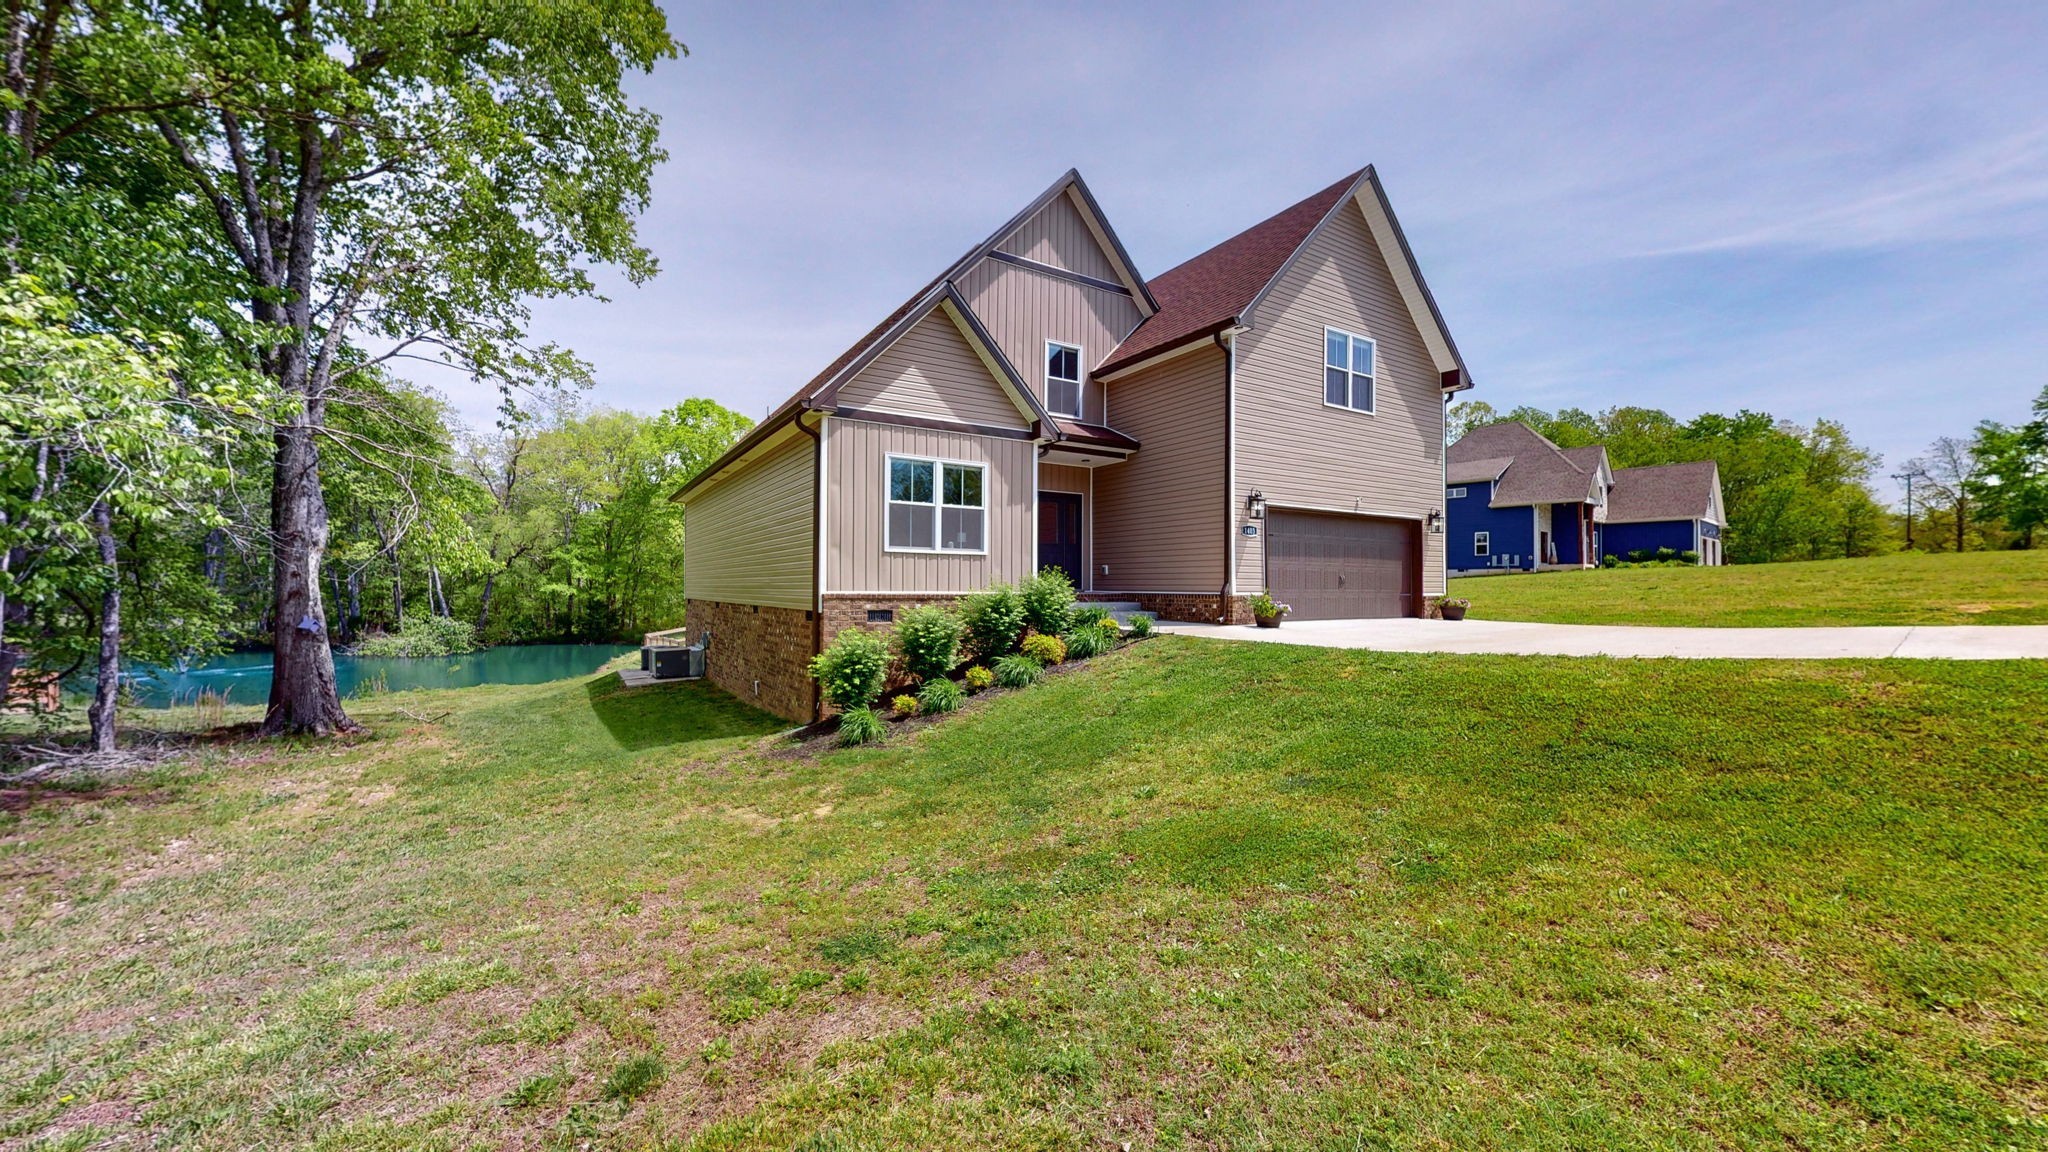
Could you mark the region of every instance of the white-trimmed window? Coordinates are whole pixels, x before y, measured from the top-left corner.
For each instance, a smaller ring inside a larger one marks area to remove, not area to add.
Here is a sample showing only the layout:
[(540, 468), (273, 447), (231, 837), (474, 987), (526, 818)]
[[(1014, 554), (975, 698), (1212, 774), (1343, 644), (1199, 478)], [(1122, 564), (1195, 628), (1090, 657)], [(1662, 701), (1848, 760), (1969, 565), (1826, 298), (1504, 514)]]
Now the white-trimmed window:
[(985, 464), (891, 455), (888, 459), (888, 485), (886, 549), (892, 551), (947, 551), (985, 553), (986, 513), (985, 486)]
[(1325, 401), (1327, 405), (1369, 413), (1374, 412), (1375, 345), (1371, 339), (1354, 335), (1335, 328), (1326, 327)]
[(1474, 532), (1473, 541), (1473, 554), (1477, 557), (1488, 556), (1490, 551), (1490, 533), (1485, 531)]
[(1046, 347), (1046, 403), (1048, 411), (1056, 415), (1079, 417), (1082, 412), (1082, 384), (1081, 369), (1082, 349), (1078, 346), (1048, 340)]
[(1447, 498), (1452, 499), (1461, 499), (1467, 496), (1467, 487), (1454, 487), (1447, 490)]

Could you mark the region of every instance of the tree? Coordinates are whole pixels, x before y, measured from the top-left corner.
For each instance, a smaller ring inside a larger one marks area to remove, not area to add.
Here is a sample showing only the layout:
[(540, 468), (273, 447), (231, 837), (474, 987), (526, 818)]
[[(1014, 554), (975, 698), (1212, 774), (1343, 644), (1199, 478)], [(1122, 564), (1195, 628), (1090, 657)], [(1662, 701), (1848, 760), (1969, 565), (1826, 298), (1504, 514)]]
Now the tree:
[[(58, 87), (81, 103), (64, 130), (120, 152), (149, 152), (142, 167), (170, 170), (211, 221), (214, 259), (237, 277), (257, 331), (238, 348), (292, 403), (272, 429), (270, 538), (273, 683), (265, 734), (354, 729), (336, 694), (320, 581), (329, 525), (321, 480), (323, 446), (332, 446), (330, 410), (362, 375), (384, 361), (427, 355), (509, 388), (546, 388), (587, 379), (583, 365), (559, 347), (533, 347), (523, 338), (530, 298), (594, 292), (585, 262), (617, 265), (635, 282), (655, 272), (632, 227), (657, 162), (656, 117), (627, 103), (620, 86), (625, 69), (647, 70), (679, 49), (650, 1), (500, 0), (368, 6), (341, 0), (233, 1), (195, 6), (96, 5), (79, 54), (121, 64), (69, 74)], [(352, 346), (375, 344), (376, 356), (351, 356)]]
[(1936, 439), (1925, 456), (1908, 466), (1920, 474), (1929, 504), (1944, 506), (1952, 520), (1955, 552), (1965, 551), (1974, 489), (1978, 483), (1978, 461), (1972, 451), (1971, 443), (1955, 437), (1942, 436)]
[(1988, 420), (1979, 425), (1970, 449), (1978, 474), (1970, 491), (1983, 513), (2000, 519), (2008, 531), (2019, 533), (2021, 547), (2033, 548), (2036, 531), (2048, 524), (2048, 388), (2044, 388), (2033, 404), (2033, 420), (2013, 428)]

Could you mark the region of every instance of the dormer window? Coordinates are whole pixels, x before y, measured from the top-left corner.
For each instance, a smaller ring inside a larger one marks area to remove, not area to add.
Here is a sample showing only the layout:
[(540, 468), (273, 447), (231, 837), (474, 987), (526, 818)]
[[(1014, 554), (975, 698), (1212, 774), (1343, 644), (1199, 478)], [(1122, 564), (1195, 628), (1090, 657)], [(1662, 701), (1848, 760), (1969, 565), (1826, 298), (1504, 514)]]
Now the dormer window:
[(1082, 414), (1081, 347), (1052, 341), (1048, 341), (1046, 357), (1046, 404), (1049, 411), (1056, 415), (1078, 418)]

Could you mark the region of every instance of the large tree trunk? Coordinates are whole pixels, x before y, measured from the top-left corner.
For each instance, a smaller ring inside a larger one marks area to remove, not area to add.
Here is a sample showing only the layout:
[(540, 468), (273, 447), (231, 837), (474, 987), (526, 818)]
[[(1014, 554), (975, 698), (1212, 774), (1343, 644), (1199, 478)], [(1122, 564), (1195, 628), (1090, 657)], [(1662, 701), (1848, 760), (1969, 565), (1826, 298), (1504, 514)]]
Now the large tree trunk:
[(273, 680), (262, 735), (305, 733), (324, 735), (361, 730), (341, 707), (318, 579), (327, 539), (327, 523), (314, 430), (319, 408), (313, 405), (277, 430), (273, 486)]
[(481, 594), (481, 603), (476, 628), (479, 638), (483, 637), (487, 629), (495, 587), (497, 573), (493, 571), (487, 573)]
[(118, 577), (117, 547), (111, 524), (111, 510), (106, 500), (95, 502), (92, 512), (95, 532), (107, 583), (103, 594), (100, 624), (100, 639), (94, 697), (88, 712), (91, 751), (110, 754), (116, 747), (116, 712), (119, 674), (120, 584)]

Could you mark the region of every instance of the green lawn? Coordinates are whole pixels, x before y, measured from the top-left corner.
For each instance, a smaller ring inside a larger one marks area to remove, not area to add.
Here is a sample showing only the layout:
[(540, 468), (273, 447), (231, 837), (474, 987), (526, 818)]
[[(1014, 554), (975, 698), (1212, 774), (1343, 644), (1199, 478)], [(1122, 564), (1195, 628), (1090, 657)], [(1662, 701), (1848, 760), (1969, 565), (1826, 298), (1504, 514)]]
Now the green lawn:
[(80, 1148), (122, 1137), (176, 1148), (1409, 1148), (1976, 1149), (2048, 1147), (2048, 667), (2036, 664), (1659, 662), (1388, 655), (1162, 637), (877, 749), (804, 760), (754, 743), (778, 724), (689, 685), (622, 694), (585, 682), (386, 697), (360, 706), (376, 740), (224, 753), (109, 798), (41, 797), (0, 824), (0, 1140)]
[(1900, 554), (1876, 558), (1698, 568), (1607, 569), (1455, 579), (1450, 594), (1471, 599), (1473, 618), (1561, 623), (1708, 626), (1769, 626), (1975, 624), (2048, 624), (2048, 550), (1951, 554)]

